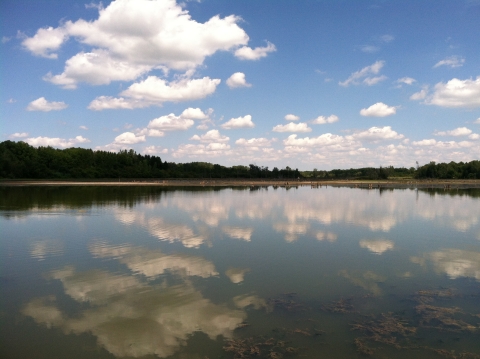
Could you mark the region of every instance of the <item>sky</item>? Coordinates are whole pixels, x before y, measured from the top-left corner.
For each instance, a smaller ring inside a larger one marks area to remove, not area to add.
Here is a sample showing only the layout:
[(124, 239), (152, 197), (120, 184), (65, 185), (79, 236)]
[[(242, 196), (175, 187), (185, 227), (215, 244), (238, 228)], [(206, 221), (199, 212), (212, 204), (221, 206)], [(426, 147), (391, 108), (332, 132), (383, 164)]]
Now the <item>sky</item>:
[(167, 162), (210, 162), (227, 166), (252, 164), (271, 168), (289, 166), (301, 170), (392, 166), (409, 168), (431, 162), (469, 161), (480, 159), (480, 0), (281, 0), (231, 1), (121, 0), (97, 2), (74, 0), (1, 0), (0, 5), (0, 140), (24, 141), (33, 146), (78, 147), (107, 151), (134, 150), (138, 153), (159, 156)]

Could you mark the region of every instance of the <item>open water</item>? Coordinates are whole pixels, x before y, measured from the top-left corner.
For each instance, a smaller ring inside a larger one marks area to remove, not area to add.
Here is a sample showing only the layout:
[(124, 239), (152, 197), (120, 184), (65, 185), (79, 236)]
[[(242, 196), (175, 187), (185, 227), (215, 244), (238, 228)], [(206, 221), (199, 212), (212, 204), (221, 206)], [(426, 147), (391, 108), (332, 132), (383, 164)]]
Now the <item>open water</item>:
[(480, 358), (480, 190), (389, 190), (330, 187), (271, 187), (235, 188), (85, 187), (0, 187), (0, 319), (1, 327), (0, 358), (176, 358), (180, 359), (255, 358)]

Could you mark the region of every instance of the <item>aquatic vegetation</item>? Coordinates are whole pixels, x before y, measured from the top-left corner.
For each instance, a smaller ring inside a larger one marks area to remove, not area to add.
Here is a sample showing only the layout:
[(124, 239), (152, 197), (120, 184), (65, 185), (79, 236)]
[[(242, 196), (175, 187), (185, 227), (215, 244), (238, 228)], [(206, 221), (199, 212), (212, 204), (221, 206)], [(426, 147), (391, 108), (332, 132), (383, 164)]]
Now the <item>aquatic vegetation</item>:
[[(400, 341), (411, 335), (415, 334), (417, 328), (408, 325), (407, 321), (390, 313), (385, 314), (381, 314), (379, 318), (363, 323), (355, 323), (351, 325), (353, 330), (357, 330), (361, 331), (366, 335), (359, 341), (371, 341), (391, 345), (398, 349), (405, 348), (405, 343), (400, 343)], [(357, 348), (360, 347), (356, 342)], [(363, 346), (367, 346), (364, 343)]]
[(353, 298), (349, 298), (345, 299), (341, 298), (340, 300), (331, 302), (330, 304), (321, 306), (322, 310), (334, 313), (340, 313), (344, 314), (349, 313), (353, 313), (355, 312), (353, 304), (352, 305)]
[(296, 302), (292, 299), (298, 294), (294, 293), (283, 293), (280, 297), (276, 298), (270, 298), (267, 302), (267, 306), (274, 310), (281, 310), (290, 312), (303, 311), (308, 309), (304, 304)]
[(223, 348), (225, 352), (233, 353), (233, 358), (236, 359), (250, 358), (255, 357), (273, 359), (280, 359), (287, 355), (291, 356), (299, 353), (300, 349), (292, 346), (288, 346), (286, 341), (275, 339), (271, 337), (267, 339), (263, 337), (250, 337), (248, 338), (228, 340)]

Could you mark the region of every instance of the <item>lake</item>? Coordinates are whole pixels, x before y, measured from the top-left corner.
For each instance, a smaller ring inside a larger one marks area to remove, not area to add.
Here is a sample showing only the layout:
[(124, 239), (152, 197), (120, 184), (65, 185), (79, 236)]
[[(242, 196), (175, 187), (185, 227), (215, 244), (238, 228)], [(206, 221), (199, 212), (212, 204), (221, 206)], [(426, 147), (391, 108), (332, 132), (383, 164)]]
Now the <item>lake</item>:
[(181, 359), (252, 358), (480, 358), (480, 189), (367, 189), (343, 187), (240, 187), (226, 188), (72, 187), (0, 187), (1, 339), (0, 357), (5, 358), (176, 358)]

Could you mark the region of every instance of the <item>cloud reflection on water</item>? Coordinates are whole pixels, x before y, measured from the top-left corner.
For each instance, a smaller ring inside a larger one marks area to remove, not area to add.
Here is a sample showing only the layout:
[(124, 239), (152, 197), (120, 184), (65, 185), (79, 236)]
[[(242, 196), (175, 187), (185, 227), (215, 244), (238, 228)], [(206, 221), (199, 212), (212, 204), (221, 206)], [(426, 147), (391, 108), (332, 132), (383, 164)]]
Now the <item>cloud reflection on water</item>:
[[(79, 273), (71, 265), (58, 270), (51, 271), (50, 278), (61, 281), (65, 294), (80, 303), (89, 303), (89, 307), (72, 316), (67, 315), (61, 308), (53, 296), (33, 299), (23, 308), (23, 314), (32, 317), (37, 323), (62, 329), (66, 333), (92, 333), (103, 347), (116, 356), (124, 356), (139, 357), (150, 354), (165, 357), (172, 355), (182, 346), (193, 333), (201, 331), (213, 339), (220, 335), (226, 338), (231, 338), (236, 327), (245, 320), (246, 315), (243, 310), (229, 308), (225, 305), (216, 304), (207, 299), (187, 280), (177, 285), (151, 285), (140, 280), (139, 276), (123, 274), (114, 274), (104, 270), (97, 269)], [(156, 276), (167, 270), (172, 272), (189, 275), (196, 275), (204, 278), (218, 274), (211, 262), (198, 257), (182, 255), (167, 255), (144, 248), (127, 246), (111, 246), (96, 242), (90, 245), (90, 250), (94, 257), (113, 258), (127, 265), (133, 273), (140, 273), (149, 277)], [(263, 300), (254, 296), (234, 300), (238, 309), (249, 305), (260, 306)]]
[(360, 247), (365, 248), (376, 254), (380, 255), (389, 250), (392, 250), (394, 247), (394, 242), (389, 240), (361, 240), (359, 243)]
[(219, 275), (213, 263), (203, 258), (180, 253), (167, 255), (159, 251), (140, 247), (126, 246), (112, 246), (99, 242), (95, 242), (89, 246), (89, 250), (94, 257), (107, 258), (115, 258), (121, 263), (125, 264), (132, 272), (142, 274), (149, 278), (153, 278), (165, 273), (167, 271), (171, 271), (184, 276), (198, 276), (204, 278)]

